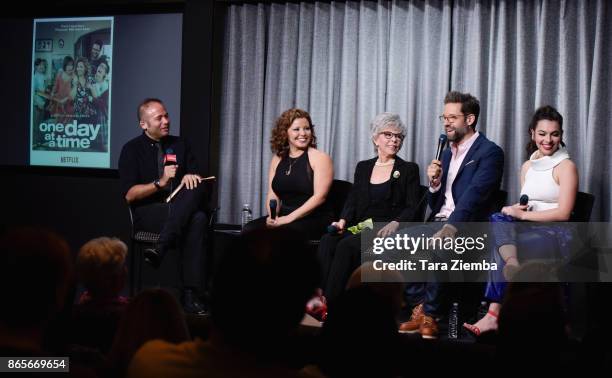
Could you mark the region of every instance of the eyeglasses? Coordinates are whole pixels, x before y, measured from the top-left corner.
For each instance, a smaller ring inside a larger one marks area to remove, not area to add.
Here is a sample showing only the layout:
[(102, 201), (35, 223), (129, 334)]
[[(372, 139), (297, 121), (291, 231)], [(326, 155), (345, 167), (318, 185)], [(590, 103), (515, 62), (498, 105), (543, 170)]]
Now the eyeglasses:
[(438, 117), (441, 122), (445, 122), (446, 121), (450, 123), (452, 123), (456, 122), (459, 117), (462, 116), (465, 118), (466, 116), (465, 114), (461, 114), (455, 115), (456, 114), (452, 114), (447, 116), (445, 115), (441, 115)]
[(379, 133), (379, 135), (382, 134), (385, 138), (390, 140), (394, 136), (401, 141), (404, 139), (404, 135), (400, 133), (394, 133), (386, 131), (384, 132)]

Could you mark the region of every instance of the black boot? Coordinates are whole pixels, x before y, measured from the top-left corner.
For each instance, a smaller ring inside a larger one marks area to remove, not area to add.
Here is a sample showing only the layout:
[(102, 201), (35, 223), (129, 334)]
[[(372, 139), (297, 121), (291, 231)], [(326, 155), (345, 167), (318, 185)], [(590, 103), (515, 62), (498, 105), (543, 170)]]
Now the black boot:
[(182, 301), (183, 308), (185, 313), (200, 315), (205, 315), (207, 312), (203, 303), (198, 299), (197, 295), (193, 289), (187, 288), (183, 290)]

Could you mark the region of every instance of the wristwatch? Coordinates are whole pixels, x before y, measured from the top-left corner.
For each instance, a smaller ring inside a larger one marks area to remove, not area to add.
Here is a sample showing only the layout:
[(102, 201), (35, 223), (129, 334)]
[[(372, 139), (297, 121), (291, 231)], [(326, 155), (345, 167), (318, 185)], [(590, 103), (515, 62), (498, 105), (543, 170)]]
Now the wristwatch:
[(158, 179), (156, 179), (153, 183), (158, 190), (162, 188), (161, 183), (160, 185), (160, 180)]

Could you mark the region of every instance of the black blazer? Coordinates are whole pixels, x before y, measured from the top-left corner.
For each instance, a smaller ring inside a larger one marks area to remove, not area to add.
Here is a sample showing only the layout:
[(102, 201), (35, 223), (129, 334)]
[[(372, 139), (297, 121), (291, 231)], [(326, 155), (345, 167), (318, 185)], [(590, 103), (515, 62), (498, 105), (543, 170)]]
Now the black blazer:
[[(411, 162), (407, 162), (396, 156), (395, 161), (391, 175), (391, 189), (387, 200), (391, 202), (392, 212), (389, 214), (388, 221), (409, 222), (414, 220), (415, 213), (419, 198), (420, 183), (419, 168), (417, 164)], [(354, 184), (341, 214), (341, 219), (345, 219), (348, 226), (364, 220), (367, 216), (366, 212), (369, 202), (369, 189), (370, 179), (377, 157), (369, 160), (361, 161), (356, 166), (354, 177)], [(395, 172), (399, 172), (399, 177), (393, 177)]]

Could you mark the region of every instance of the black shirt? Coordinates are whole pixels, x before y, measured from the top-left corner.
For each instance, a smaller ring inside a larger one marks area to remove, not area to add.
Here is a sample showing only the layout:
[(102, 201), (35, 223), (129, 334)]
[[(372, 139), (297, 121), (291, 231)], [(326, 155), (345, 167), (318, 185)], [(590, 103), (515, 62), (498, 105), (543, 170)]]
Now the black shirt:
[[(124, 196), (133, 185), (148, 184), (160, 178), (158, 168), (158, 146), (157, 142), (150, 138), (144, 133), (140, 136), (129, 141), (123, 146), (119, 160), (119, 171), (122, 195)], [(197, 166), (197, 162), (188, 143), (184, 139), (174, 136), (167, 136), (160, 141), (162, 148), (165, 153), (171, 153), (176, 155), (178, 167), (177, 174), (173, 181), (175, 186), (180, 182), (183, 176), (187, 173), (193, 174), (200, 173)], [(139, 205), (163, 201), (168, 195), (168, 190), (160, 190), (152, 195), (139, 201), (134, 205)]]

